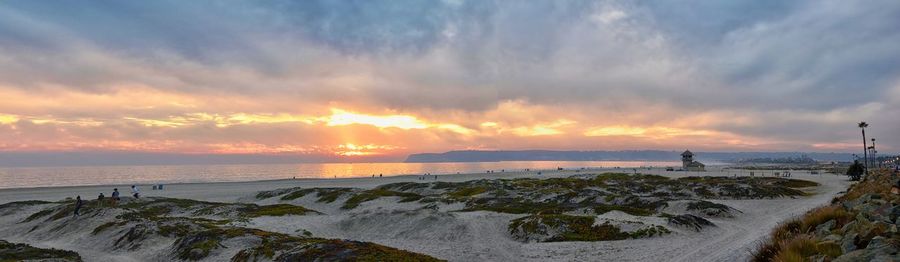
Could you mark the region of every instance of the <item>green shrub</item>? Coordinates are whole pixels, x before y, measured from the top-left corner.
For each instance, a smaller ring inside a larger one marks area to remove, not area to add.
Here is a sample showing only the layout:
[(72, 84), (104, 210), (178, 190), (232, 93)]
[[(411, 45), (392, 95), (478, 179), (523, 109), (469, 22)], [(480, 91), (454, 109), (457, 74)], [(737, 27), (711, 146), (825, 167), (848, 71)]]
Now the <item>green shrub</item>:
[(351, 197), (346, 201), (342, 207), (342, 209), (351, 209), (356, 208), (359, 204), (373, 200), (383, 197), (402, 197), (401, 202), (407, 202), (416, 201), (422, 198), (422, 196), (414, 193), (400, 192), (388, 190), (380, 188), (374, 188), (376, 189), (367, 190), (359, 193)]
[(318, 213), (318, 212), (301, 206), (297, 206), (288, 204), (277, 204), (273, 205), (266, 205), (262, 206), (254, 205), (250, 205), (246, 207), (239, 210), (243, 216), (249, 217), (272, 216), (299, 215), (303, 215), (311, 213)]

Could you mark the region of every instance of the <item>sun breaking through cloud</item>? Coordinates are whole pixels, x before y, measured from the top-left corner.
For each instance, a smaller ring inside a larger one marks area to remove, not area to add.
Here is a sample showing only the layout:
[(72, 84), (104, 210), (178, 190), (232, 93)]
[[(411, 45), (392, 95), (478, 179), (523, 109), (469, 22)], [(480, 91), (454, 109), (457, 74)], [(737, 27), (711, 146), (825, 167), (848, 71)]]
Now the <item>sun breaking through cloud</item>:
[(320, 154), (336, 156), (402, 156), (409, 153), (469, 149), (534, 149), (585, 150), (647, 149), (750, 150), (857, 151), (855, 122), (867, 120), (884, 151), (896, 151), (900, 140), (886, 135), (900, 133), (900, 124), (893, 118), (900, 110), (900, 28), (888, 21), (900, 20), (900, 3), (884, 0), (861, 5), (845, 1), (724, 2), (532, 1), (401, 1), (334, 2), (330, 1), (237, 1), (215, 4), (204, 1), (165, 1), (102, 3), (66, 3), (16, 0), (0, 2), (0, 151), (85, 151), (290, 154)]

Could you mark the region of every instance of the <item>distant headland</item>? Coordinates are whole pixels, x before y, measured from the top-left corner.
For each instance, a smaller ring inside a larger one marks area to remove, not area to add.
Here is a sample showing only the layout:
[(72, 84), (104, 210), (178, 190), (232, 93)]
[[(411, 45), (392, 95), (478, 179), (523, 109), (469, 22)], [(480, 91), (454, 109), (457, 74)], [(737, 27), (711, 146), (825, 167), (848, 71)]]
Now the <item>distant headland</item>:
[[(458, 162), (485, 162), (508, 161), (680, 161), (682, 151), (646, 150), (606, 151), (565, 151), (543, 150), (497, 151), (463, 150), (461, 151), (450, 151), (442, 153), (421, 153), (409, 155), (404, 162), (411, 163)], [(854, 157), (849, 153), (794, 152), (697, 152), (697, 159), (718, 162), (739, 162), (746, 159), (761, 159), (765, 158), (780, 159), (804, 157), (823, 162), (838, 161), (851, 161)]]

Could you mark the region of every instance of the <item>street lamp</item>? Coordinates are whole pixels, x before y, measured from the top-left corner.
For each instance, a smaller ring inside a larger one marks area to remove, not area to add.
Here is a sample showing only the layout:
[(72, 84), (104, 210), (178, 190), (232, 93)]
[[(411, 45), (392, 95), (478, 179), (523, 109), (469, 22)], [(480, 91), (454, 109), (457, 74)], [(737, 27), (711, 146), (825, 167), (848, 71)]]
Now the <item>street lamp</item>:
[(873, 162), (873, 166), (877, 168), (879, 167), (876, 155), (877, 152), (875, 148), (875, 138), (871, 138), (872, 144), (871, 149), (872, 147)]

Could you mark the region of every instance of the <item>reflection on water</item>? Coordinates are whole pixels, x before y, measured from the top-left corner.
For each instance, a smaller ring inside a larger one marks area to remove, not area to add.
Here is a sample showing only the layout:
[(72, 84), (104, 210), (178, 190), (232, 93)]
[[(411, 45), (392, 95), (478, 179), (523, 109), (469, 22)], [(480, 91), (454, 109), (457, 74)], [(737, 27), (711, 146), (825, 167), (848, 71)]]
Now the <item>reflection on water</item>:
[(388, 176), (411, 174), (445, 174), (468, 173), (504, 170), (508, 171), (541, 170), (563, 168), (637, 167), (642, 166), (680, 166), (681, 162), (629, 161), (510, 161), (506, 162), (426, 163), (348, 163), (241, 165), (188, 165), (166, 166), (102, 166), (66, 167), (0, 168), (0, 188), (117, 184), (148, 183), (222, 182), (235, 181), (245, 181), (296, 178), (336, 178), (363, 177), (382, 174)]

